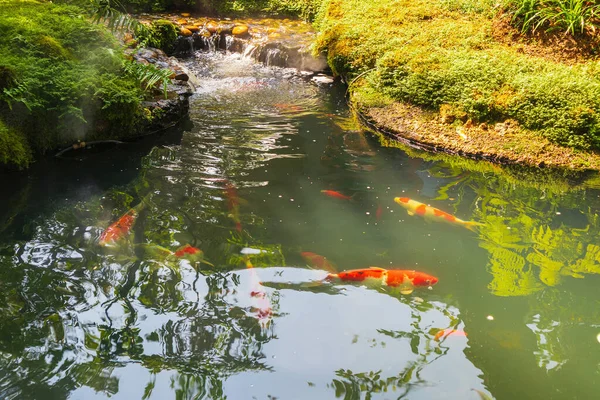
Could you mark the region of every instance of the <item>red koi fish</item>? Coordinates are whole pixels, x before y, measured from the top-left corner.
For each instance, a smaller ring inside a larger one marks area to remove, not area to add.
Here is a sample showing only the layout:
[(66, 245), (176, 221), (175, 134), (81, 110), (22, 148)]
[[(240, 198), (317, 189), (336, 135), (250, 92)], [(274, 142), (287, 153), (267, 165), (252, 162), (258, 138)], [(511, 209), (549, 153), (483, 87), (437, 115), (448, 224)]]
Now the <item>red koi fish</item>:
[(333, 274), (337, 272), (335, 265), (328, 261), (326, 257), (310, 252), (301, 252), (300, 254), (307, 263), (312, 267), (327, 271)]
[(451, 329), (443, 329), (439, 331), (438, 331), (434, 337), (434, 341), (438, 341), (451, 335), (467, 337), (467, 333), (463, 331), (459, 330)]
[(99, 246), (110, 246), (115, 244), (119, 240), (126, 236), (130, 231), (135, 222), (138, 215), (137, 211), (135, 209), (131, 209), (112, 224), (105, 230), (104, 230), (99, 239)]
[(430, 286), (435, 284), (439, 281), (436, 277), (420, 272), (413, 270), (388, 270), (377, 267), (369, 267), (371, 268), (345, 271), (335, 274), (329, 274), (325, 279), (330, 280), (337, 278), (343, 281), (354, 281), (379, 280), (384, 285), (392, 287), (396, 287), (404, 285), (415, 286)]
[(348, 196), (336, 191), (332, 190), (321, 190), (321, 194), (322, 193), (330, 197), (337, 198), (337, 199), (350, 200), (352, 199), (352, 196)]
[(268, 296), (264, 289), (264, 287), (260, 281), (255, 269), (248, 258), (246, 261), (246, 267), (251, 270), (250, 279), (251, 284), (250, 293), (252, 300), (252, 307), (256, 314), (256, 317), (262, 326), (266, 327), (268, 324), (272, 315), (272, 307)]
[(431, 220), (443, 222), (455, 225), (461, 225), (474, 232), (476, 226), (482, 226), (483, 224), (473, 221), (464, 221), (452, 215), (435, 208), (405, 197), (395, 197), (394, 201), (406, 209), (409, 215), (418, 215)]
[(199, 249), (188, 244), (184, 246), (175, 251), (174, 255), (177, 257), (182, 257), (189, 254), (190, 255), (194, 255), (198, 253), (202, 253), (203, 252)]
[(214, 267), (214, 265), (204, 259), (204, 255), (203, 251), (199, 249), (188, 244), (187, 244), (174, 251), (173, 255), (178, 258), (184, 258), (192, 262), (200, 262)]

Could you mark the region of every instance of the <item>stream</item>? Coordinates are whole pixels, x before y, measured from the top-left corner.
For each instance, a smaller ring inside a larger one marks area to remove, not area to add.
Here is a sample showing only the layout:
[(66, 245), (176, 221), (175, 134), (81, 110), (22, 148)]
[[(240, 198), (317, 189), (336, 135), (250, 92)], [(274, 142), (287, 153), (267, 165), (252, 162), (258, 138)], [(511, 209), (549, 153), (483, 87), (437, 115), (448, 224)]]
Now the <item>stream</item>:
[[(386, 146), (387, 140), (361, 126), (346, 105), (343, 84), (318, 84), (292, 70), (256, 62), (249, 53), (198, 50), (182, 61), (200, 82), (190, 100), (190, 122), (164, 135), (82, 156), (45, 161), (26, 173), (0, 176), (4, 187), (0, 216), (0, 398), (7, 399), (336, 399), (481, 399), (479, 391), (497, 399), (592, 399), (600, 390), (600, 245), (600, 190), (581, 186), (571, 187), (563, 180), (544, 179), (544, 172), (513, 170), (448, 156), (433, 156), (402, 147)], [(416, 270), (439, 278), (434, 286), (391, 287), (380, 282), (350, 282), (327, 277), (332, 272), (373, 267)], [(409, 213), (393, 198), (410, 198), (479, 225), (468, 229), (461, 224)], [(105, 230), (131, 209), (136, 210), (132, 227), (117, 240), (101, 247)]]

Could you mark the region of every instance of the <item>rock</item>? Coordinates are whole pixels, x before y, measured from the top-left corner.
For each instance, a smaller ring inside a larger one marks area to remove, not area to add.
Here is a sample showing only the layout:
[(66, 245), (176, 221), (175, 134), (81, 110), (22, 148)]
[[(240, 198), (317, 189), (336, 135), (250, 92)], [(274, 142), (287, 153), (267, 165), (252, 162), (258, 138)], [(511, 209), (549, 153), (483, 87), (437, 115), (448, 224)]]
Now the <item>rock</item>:
[(185, 18), (188, 18), (192, 15), (189, 13), (181, 13), (180, 15)]
[(188, 25), (184, 26), (184, 28), (192, 32), (197, 32), (201, 29), (197, 26), (193, 25)]
[(232, 30), (232, 35), (240, 37), (247, 36), (249, 32), (249, 30), (248, 26), (244, 25), (236, 25)]
[(188, 22), (187, 19), (179, 19), (178, 18), (177, 23), (181, 25), (185, 25), (189, 23)]
[(158, 67), (162, 69), (164, 69), (169, 68), (169, 64), (166, 62), (162, 61), (158, 61), (154, 64)]
[(211, 34), (207, 29), (203, 28), (198, 32), (198, 35), (203, 37), (207, 38), (211, 36)]
[(181, 36), (183, 36), (188, 37), (193, 35), (192, 31), (186, 28), (180, 28), (180, 32)]
[(179, 72), (181, 73), (176, 74), (173, 79), (181, 81), (185, 81), (186, 83), (189, 79), (189, 76), (185, 73), (183, 72)]
[(312, 78), (312, 81), (318, 84), (324, 84), (322, 85), (330, 84), (334, 82), (334, 80), (332, 77), (324, 75), (317, 75)]
[(233, 24), (221, 24), (218, 29), (218, 33), (229, 34), (231, 34), (233, 30), (235, 25)]
[(212, 21), (208, 21), (204, 28), (210, 32), (212, 35), (212, 33), (216, 33), (218, 30), (219, 26), (216, 22)]

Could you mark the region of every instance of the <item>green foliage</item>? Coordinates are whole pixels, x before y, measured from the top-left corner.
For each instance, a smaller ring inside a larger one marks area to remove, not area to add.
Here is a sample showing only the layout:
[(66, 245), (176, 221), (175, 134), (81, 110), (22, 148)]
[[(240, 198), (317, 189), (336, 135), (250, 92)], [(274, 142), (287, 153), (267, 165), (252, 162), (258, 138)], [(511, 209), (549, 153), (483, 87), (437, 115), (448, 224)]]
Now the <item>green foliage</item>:
[(172, 75), (172, 71), (168, 69), (159, 69), (150, 64), (143, 64), (133, 61), (129, 62), (125, 62), (124, 67), (125, 71), (132, 76), (144, 86), (146, 90), (151, 88), (158, 84), (162, 86), (165, 97), (167, 97), (167, 86), (170, 82), (170, 76)]
[(600, 149), (600, 80), (597, 73), (598, 65), (592, 61), (572, 66), (518, 53), (515, 49), (496, 42), (492, 35), (493, 21), (485, 14), (470, 13), (464, 16), (465, 10), (453, 11), (459, 5), (475, 4), (466, 0), (453, 2), (457, 6), (449, 7), (447, 0), (434, 2), (377, 0), (367, 3), (356, 0), (330, 0), (319, 13), (316, 24), (320, 31), (316, 51), (327, 51), (329, 63), (335, 73), (345, 76), (347, 81), (361, 77), (350, 89), (373, 105), (376, 97), (410, 103), (437, 111), (443, 106), (448, 106), (476, 122), (502, 122), (508, 119), (516, 120), (521, 127), (537, 132), (556, 143), (581, 149)]
[(597, 1), (581, 0), (509, 0), (505, 6), (513, 16), (513, 22), (520, 27), (523, 32), (534, 32), (541, 28), (547, 31), (559, 31), (573, 36), (587, 34), (591, 36), (595, 34), (596, 30), (600, 25), (600, 5)]
[(135, 33), (143, 45), (161, 49), (167, 52), (170, 50), (178, 35), (177, 27), (171, 22), (166, 20), (158, 20), (151, 23), (149, 27), (141, 24), (135, 27)]
[(0, 119), (0, 164), (11, 165), (21, 168), (27, 167), (31, 161), (31, 153), (25, 137), (15, 129), (7, 127)]

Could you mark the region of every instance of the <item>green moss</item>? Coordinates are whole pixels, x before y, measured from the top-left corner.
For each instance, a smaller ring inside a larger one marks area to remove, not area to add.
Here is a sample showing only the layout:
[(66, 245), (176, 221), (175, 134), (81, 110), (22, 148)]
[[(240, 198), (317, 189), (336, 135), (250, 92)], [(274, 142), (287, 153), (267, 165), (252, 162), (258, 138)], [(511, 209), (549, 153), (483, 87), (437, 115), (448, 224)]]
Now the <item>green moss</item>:
[(7, 127), (0, 119), (0, 164), (1, 164), (23, 168), (28, 166), (32, 162), (31, 152), (26, 139), (22, 134), (15, 129)]
[(140, 25), (136, 30), (136, 36), (146, 45), (152, 47), (161, 49), (167, 52), (169, 52), (178, 36), (178, 29), (173, 23), (167, 20), (158, 20), (153, 22), (148, 26)]
[(361, 83), (353, 86), (370, 105), (378, 95), (398, 101), (407, 102), (438, 112), (443, 104), (477, 122), (499, 122), (513, 118), (522, 126), (559, 144), (582, 149), (600, 149), (600, 80), (597, 73), (598, 63), (592, 60), (574, 66), (519, 53), (516, 49), (499, 42), (492, 36), (493, 26), (489, 4), (467, 0), (375, 0), (367, 2), (360, 0), (324, 0), (315, 24), (320, 32), (316, 45), (316, 51), (327, 51), (329, 63), (333, 71), (351, 81), (359, 75)]
[[(141, 109), (142, 91), (137, 81), (123, 70), (124, 58), (121, 47), (113, 36), (104, 26), (93, 24), (79, 7), (45, 2), (14, 0), (0, 0), (0, 117), (9, 126), (18, 127), (32, 153), (36, 154), (67, 145), (78, 140), (89, 140), (100, 135), (129, 135), (135, 128), (135, 122), (142, 113)], [(4, 142), (17, 146), (20, 142), (12, 139)], [(14, 154), (24, 154), (19, 147)]]

